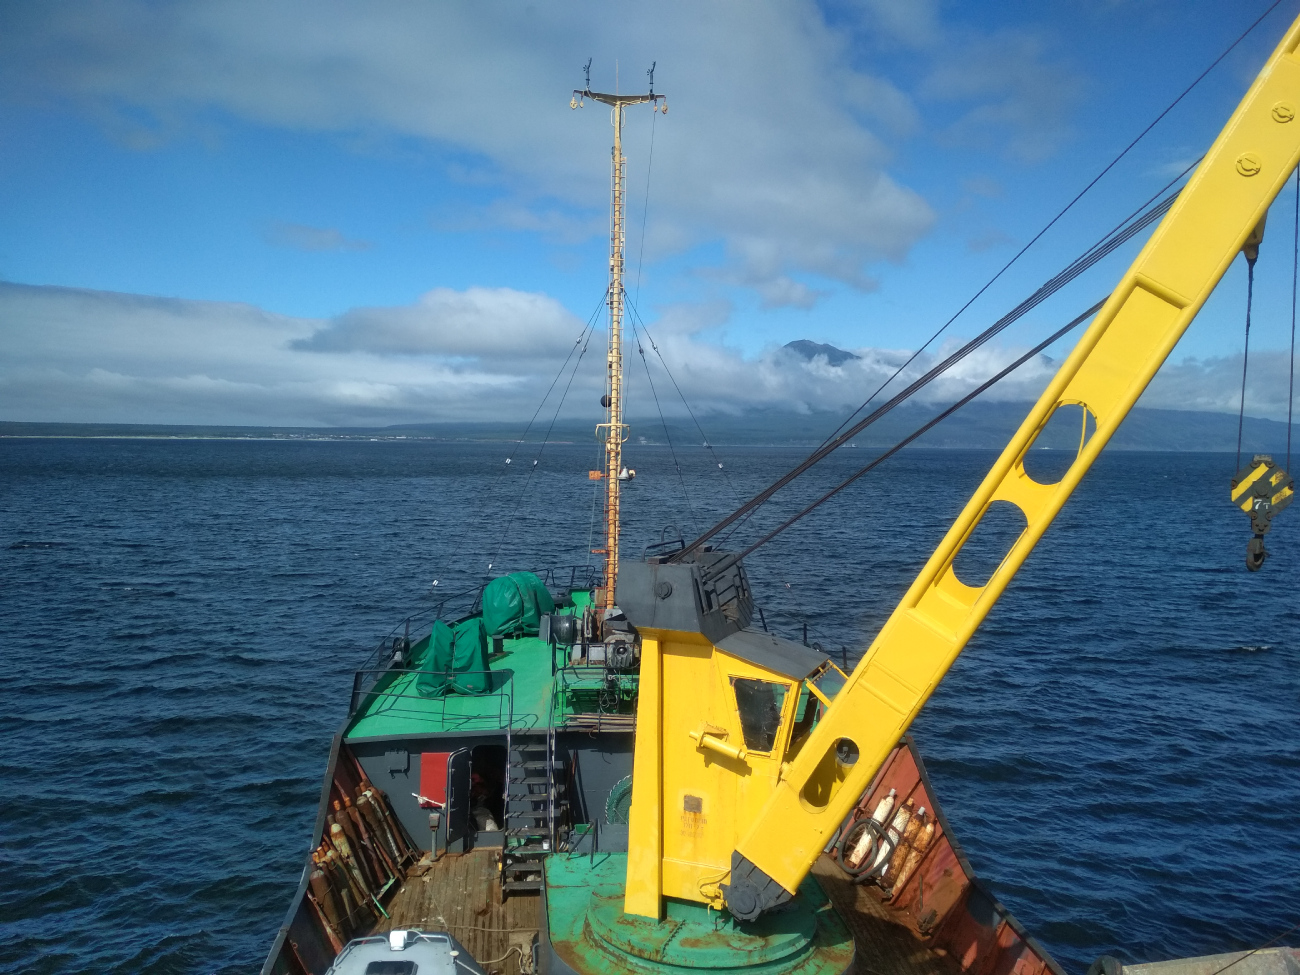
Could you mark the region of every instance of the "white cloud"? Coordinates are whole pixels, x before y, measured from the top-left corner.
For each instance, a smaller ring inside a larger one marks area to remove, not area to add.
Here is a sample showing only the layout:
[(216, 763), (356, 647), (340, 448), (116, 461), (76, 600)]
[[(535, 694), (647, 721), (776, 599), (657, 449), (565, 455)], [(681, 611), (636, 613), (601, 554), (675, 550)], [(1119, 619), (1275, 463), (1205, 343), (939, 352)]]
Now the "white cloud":
[(339, 425), (445, 419), (476, 415), (486, 398), (517, 408), (516, 394), (533, 397), (532, 378), (429, 357), (391, 357), (368, 353), (324, 354), (294, 348), (334, 323), (271, 314), (249, 305), (147, 297), (74, 289), (0, 284), (0, 343), (7, 352), (0, 366), (0, 415), (5, 419), (121, 422)]
[[(456, 420), (517, 420), (532, 414), (581, 334), (582, 324), (548, 296), (501, 289), (434, 290), (409, 307), (356, 309), (328, 321), (274, 315), (253, 306), (0, 283), (0, 420), (303, 425), (369, 425)], [(625, 354), (630, 416), (654, 416), (638, 349), (644, 349), (666, 413), (681, 416), (682, 408), (658, 361), (661, 355), (696, 413), (740, 413), (750, 409), (846, 411), (861, 402), (907, 358), (907, 350), (852, 349), (860, 358), (832, 368), (823, 357), (809, 363), (777, 346), (751, 357), (710, 338), (732, 313), (727, 303), (665, 307), (650, 336), (629, 336)], [(1144, 406), (1236, 412), (1241, 360), (1185, 360), (1167, 365), (1142, 401)], [(1022, 349), (988, 346), (973, 354), (924, 391), (921, 403), (949, 403), (1012, 361)], [(1285, 416), (1286, 353), (1254, 351), (1246, 412), (1252, 415)], [(604, 332), (594, 331), (572, 383), (563, 418), (593, 417), (604, 380)], [(1038, 396), (1057, 364), (1040, 355), (985, 395), (986, 400), (1025, 400)], [(897, 390), (956, 348), (954, 343), (918, 358), (890, 391)], [(569, 382), (566, 370), (553, 396)]]
[[(197, 4), (154, 4), (138, 0), (4, 7), (0, 21), (0, 97), (32, 101), (67, 100), (92, 113), (128, 142), (144, 148), (180, 134), (207, 137), (223, 115), (280, 129), (337, 133), (348, 138), (416, 137), (451, 150), (457, 177), (491, 178), (504, 197), (478, 217), (512, 229), (534, 230), (564, 240), (599, 231), (607, 183), (608, 112), (596, 104), (571, 114), (566, 103), (589, 51), (598, 55), (592, 84), (612, 90), (616, 57), (622, 90), (641, 87), (644, 67), (658, 60), (657, 87), (671, 96), (671, 114), (656, 119), (649, 256), (720, 240), (736, 272), (755, 287), (797, 274), (819, 275), (860, 288), (874, 287), (870, 264), (901, 259), (934, 220), (927, 202), (888, 174), (891, 149), (870, 127), (897, 134), (916, 130), (919, 117), (909, 95), (869, 68), (850, 63), (843, 35), (830, 27), (811, 0), (781, 4), (675, 2), (648, 6), (374, 3), (220, 0)], [(628, 124), (629, 182), (641, 185), (649, 152), (650, 112), (642, 107)]]
[(415, 305), (395, 308), (358, 308), (337, 316), (309, 337), (292, 343), (297, 349), (338, 352), (355, 351), (389, 355), (438, 355), (456, 357), (493, 357), (502, 361), (522, 358), (533, 360), (565, 352), (579, 333), (582, 323), (551, 297), (501, 288), (474, 287), (462, 292), (440, 287), (422, 296)]

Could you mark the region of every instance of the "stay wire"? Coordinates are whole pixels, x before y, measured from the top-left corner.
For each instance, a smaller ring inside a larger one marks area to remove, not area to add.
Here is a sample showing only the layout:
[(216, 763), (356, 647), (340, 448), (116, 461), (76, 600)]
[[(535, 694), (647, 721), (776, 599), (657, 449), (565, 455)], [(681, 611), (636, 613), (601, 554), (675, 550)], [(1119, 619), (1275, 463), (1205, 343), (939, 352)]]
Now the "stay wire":
[(1068, 212), (1106, 175), (1269, 15), (1281, 4), (1282, 0), (1275, 1), (1241, 34), (1116, 156), (1026, 244), (964, 304), (907, 360), (822, 442), (827, 443), (871, 403), (922, 351), (930, 345)]
[(678, 476), (683, 496), (691, 522), (691, 532), (695, 531), (697, 523), (694, 510), (686, 484), (680, 463), (677, 458), (665, 416), (660, 403), (637, 327), (635, 318), (628, 320), (632, 326), (634, 338), (637, 344), (637, 350), (642, 359), (654, 402), (661, 421), (672, 461)]
[(723, 463), (719, 458), (673, 374), (635, 304), (631, 302), (629, 306), (656, 355), (678, 394), (681, 401), (702, 439), (702, 444), (708, 451), (718, 470), (722, 472), (724, 479), (735, 498), (739, 500), (741, 496), (733, 483)]
[(1286, 467), (1287, 472), (1291, 470), (1291, 449), (1292, 419), (1294, 394), (1295, 356), (1295, 346), (1297, 311), (1297, 283), (1300, 278), (1300, 166), (1296, 171), (1296, 190), (1293, 250), (1293, 278), (1291, 320), (1291, 336), (1289, 365)]
[(655, 127), (655, 122), (658, 112), (652, 110), (652, 125), (646, 174), (646, 184), (643, 208), (643, 218), (637, 268), (635, 297), (638, 301), (641, 282), (642, 263), (644, 254), (650, 185), (650, 180), (653, 158)]
[(1100, 310), (1109, 296), (1107, 296), (1044, 340), (947, 408), (791, 517), (740, 552), (710, 567), (709, 574), (714, 575), (741, 560), (825, 503), (889, 458), (914, 441), (1050, 346), (1079, 325), (1093, 316)]
[(1236, 462), (1234, 470), (1239, 470), (1241, 465), (1241, 451), (1244, 420), (1244, 406), (1246, 391), (1252, 304), (1253, 300), (1254, 260), (1247, 260), (1248, 272), (1247, 297), (1245, 321), (1245, 335), (1243, 357), (1243, 364), (1239, 418), (1236, 449)]
[[(525, 443), (528, 434), (578, 347), (584, 344), (584, 340), (589, 341), (588, 334), (606, 301), (608, 290), (588, 319), (579, 335), (542, 398), (520, 437), (511, 450), (484, 498), (483, 509), (488, 510), (502, 479), (510, 467), (516, 451)], [(467, 519), (458, 537), (452, 553), (446, 564), (449, 568), (454, 566), (465, 541), (470, 533), (471, 527)], [(435, 580), (433, 584), (436, 588), (439, 581)]]
[(592, 330), (589, 323), (586, 339), (571, 370), (568, 381), (559, 399), (549, 425), (526, 477), (519, 496), (511, 510), (511, 514), (504, 527), (492, 560), (488, 566), (489, 571), (497, 561), (527, 492), (561, 410), (574, 381), (582, 360), (589, 346)]
[[(718, 533), (763, 504), (782, 488), (973, 352), (985, 344), (1021, 317), (1164, 215), (1177, 199), (1180, 191), (1175, 191), (1145, 213), (1140, 212), (1160, 195), (1155, 195), (1100, 241), (991, 326), (951, 354), (881, 406), (833, 439), (824, 442), (797, 466), (720, 521), (672, 557), (672, 561), (679, 561)], [(1195, 166), (1195, 162), (1159, 191), (1168, 189)]]

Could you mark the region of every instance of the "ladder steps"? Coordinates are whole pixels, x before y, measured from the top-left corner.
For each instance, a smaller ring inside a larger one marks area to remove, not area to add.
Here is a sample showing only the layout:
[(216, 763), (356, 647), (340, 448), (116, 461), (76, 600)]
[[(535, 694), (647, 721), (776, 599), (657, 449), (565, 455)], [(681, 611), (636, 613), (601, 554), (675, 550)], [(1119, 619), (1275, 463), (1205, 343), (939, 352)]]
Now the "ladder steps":
[(508, 742), (507, 782), (505, 786), (505, 832), (509, 842), (503, 851), (501, 881), (503, 894), (541, 890), (544, 885), (541, 876), (544, 858), (567, 844), (567, 828), (561, 825), (567, 821), (569, 805), (563, 764), (556, 761), (555, 740), (548, 734), (514, 738)]
[(542, 889), (542, 880), (517, 880), (519, 881), (508, 880), (503, 883), (503, 889), (508, 892), (511, 891), (535, 891)]

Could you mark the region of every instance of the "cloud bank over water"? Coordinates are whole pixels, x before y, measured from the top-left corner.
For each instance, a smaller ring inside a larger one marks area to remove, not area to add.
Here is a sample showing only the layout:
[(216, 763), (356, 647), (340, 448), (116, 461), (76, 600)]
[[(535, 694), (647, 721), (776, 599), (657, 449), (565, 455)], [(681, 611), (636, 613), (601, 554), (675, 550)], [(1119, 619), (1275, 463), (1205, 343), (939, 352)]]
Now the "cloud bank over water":
[[(503, 288), (433, 289), (408, 306), (356, 308), (329, 319), (294, 318), (247, 305), (0, 283), (0, 419), (30, 421), (303, 425), (370, 425), (468, 420), (527, 420), (560, 373), (545, 413), (548, 417), (572, 377), (562, 417), (595, 417), (604, 379), (603, 318), (592, 331), (550, 296)], [(659, 359), (660, 355), (696, 412), (737, 414), (752, 409), (849, 411), (876, 389), (908, 357), (908, 350), (856, 348), (858, 358), (833, 367), (821, 356), (810, 361), (775, 345), (751, 357), (710, 338), (730, 310), (722, 305), (665, 307), (649, 339), (630, 335), (625, 355), (630, 415), (651, 417), (655, 410), (639, 348), (643, 350), (665, 412), (677, 417), (684, 412)], [(1143, 406), (1235, 412), (1240, 392), (1241, 358), (1169, 362), (1143, 400)], [(1263, 349), (1253, 354), (1246, 410), (1252, 415), (1286, 418), (1287, 356)], [(955, 400), (1024, 350), (1009, 346), (982, 348), (924, 391), (921, 401), (941, 405)], [(986, 395), (987, 400), (1025, 400), (1037, 396), (1057, 367), (1041, 355)], [(922, 355), (902, 378), (914, 377), (955, 346)], [(1051, 350), (1058, 362), (1069, 347)]]

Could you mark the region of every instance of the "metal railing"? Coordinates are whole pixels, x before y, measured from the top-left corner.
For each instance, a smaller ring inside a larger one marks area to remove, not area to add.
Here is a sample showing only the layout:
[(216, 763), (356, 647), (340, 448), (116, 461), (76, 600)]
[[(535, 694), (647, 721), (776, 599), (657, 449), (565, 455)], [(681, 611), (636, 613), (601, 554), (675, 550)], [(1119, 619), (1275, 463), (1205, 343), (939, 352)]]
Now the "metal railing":
[[(487, 580), (477, 585), (438, 596), (437, 601), (429, 607), (407, 616), (387, 633), (354, 673), (349, 712), (350, 717), (356, 714), (364, 701), (369, 704), (379, 682), (385, 675), (427, 672), (409, 669), (409, 656), (412, 646), (429, 635), (435, 621), (445, 620), (453, 626), (479, 613), (484, 589), (493, 580)], [(561, 590), (567, 592), (598, 587), (603, 578), (599, 567), (588, 565), (567, 565), (534, 571), (550, 591)], [(398, 694), (393, 697), (418, 697), (422, 700), (431, 700), (417, 695)]]
[[(447, 715), (447, 701), (496, 702), (495, 728), (509, 728), (514, 724), (513, 670), (439, 671), (405, 668), (379, 668), (371, 671), (361, 670), (357, 672), (349, 714), (353, 715), (362, 710), (370, 711), (378, 702), (410, 700), (422, 702), (418, 714), (420, 719), (437, 720), (444, 724), (492, 720), (492, 711), (487, 707), (476, 709), (474, 713)], [(401, 691), (390, 690), (391, 686), (405, 676), (415, 677), (416, 683), (421, 675), (429, 675), (447, 682), (439, 693), (426, 695), (412, 690), (412, 683), (404, 684)], [(486, 677), (491, 690), (477, 694), (455, 691), (452, 686), (457, 678)], [(375, 675), (368, 690), (358, 690), (360, 681), (367, 672)], [(391, 675), (392, 679), (384, 688), (376, 688), (377, 681), (385, 675)]]

